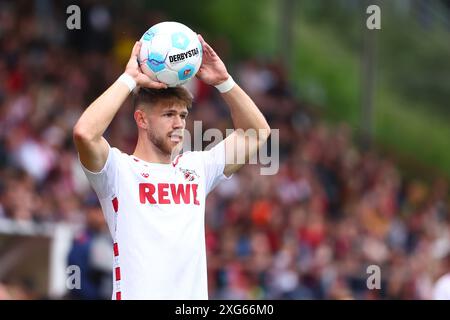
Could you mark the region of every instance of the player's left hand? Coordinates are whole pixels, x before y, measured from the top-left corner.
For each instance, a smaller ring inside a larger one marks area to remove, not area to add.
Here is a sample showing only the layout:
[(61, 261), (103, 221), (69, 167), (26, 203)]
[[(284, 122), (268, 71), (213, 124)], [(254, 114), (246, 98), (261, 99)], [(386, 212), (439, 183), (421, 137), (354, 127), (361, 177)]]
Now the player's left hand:
[(199, 70), (196, 75), (199, 79), (206, 83), (206, 84), (215, 86), (220, 84), (228, 79), (229, 75), (226, 68), (224, 64), (220, 58), (211, 47), (203, 38), (201, 35), (197, 35), (202, 45), (203, 51), (202, 63)]

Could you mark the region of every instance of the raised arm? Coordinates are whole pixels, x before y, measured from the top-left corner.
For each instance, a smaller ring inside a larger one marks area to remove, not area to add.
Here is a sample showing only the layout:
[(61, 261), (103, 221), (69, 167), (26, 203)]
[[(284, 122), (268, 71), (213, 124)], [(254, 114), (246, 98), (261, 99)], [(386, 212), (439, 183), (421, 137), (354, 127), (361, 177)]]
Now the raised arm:
[(253, 101), (237, 84), (231, 85), (234, 83), (230, 77), (224, 64), (220, 58), (199, 34), (199, 38), (203, 48), (203, 59), (201, 67), (197, 75), (199, 79), (208, 84), (216, 86), (227, 82), (233, 87), (228, 91), (221, 94), (227, 104), (230, 110), (233, 123), (235, 129), (241, 129), (235, 131), (225, 139), (225, 144), (226, 164), (224, 170), (224, 175), (229, 176), (244, 165), (244, 161), (240, 161), (241, 159), (247, 162), (267, 140), (270, 134), (270, 128), (265, 118)]
[[(115, 115), (130, 93), (130, 90), (133, 85), (143, 86), (151, 88), (167, 88), (165, 84), (153, 81), (141, 72), (138, 63), (138, 57), (141, 46), (141, 42), (136, 42), (133, 48), (130, 59), (126, 67), (124, 75), (115, 82), (84, 111), (74, 127), (73, 132), (74, 141), (82, 164), (90, 171), (97, 172), (101, 170), (105, 164), (108, 156), (108, 143), (102, 135), (110, 124)], [(123, 79), (127, 79), (131, 83), (129, 87)]]

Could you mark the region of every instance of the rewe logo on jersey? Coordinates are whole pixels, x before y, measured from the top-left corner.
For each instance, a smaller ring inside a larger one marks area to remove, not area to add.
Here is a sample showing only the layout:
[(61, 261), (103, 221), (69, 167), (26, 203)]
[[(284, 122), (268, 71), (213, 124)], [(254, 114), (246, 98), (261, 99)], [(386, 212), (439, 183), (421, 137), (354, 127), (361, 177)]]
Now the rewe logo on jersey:
[(139, 183), (139, 198), (141, 204), (146, 204), (147, 202), (151, 204), (189, 204), (200, 205), (197, 196), (198, 184), (188, 184), (160, 183), (156, 184), (148, 183)]

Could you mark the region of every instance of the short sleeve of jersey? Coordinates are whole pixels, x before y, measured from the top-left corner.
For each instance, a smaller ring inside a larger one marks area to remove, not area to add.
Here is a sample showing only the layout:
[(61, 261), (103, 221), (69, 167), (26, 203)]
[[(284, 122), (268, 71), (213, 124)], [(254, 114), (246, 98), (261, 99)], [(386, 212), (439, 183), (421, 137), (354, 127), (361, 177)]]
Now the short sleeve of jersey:
[(96, 193), (100, 200), (112, 197), (118, 193), (118, 180), (118, 173), (121, 151), (116, 148), (109, 147), (108, 157), (104, 166), (99, 172), (93, 172), (84, 167), (80, 160), (79, 161), (82, 168), (90, 184)]
[(224, 180), (230, 179), (232, 176), (228, 177), (224, 175), (223, 171), (225, 166), (225, 145), (224, 141), (222, 141), (219, 143), (210, 150), (201, 152), (202, 157), (204, 165), (205, 173), (206, 186), (205, 187), (206, 195), (214, 189), (217, 185), (219, 183)]

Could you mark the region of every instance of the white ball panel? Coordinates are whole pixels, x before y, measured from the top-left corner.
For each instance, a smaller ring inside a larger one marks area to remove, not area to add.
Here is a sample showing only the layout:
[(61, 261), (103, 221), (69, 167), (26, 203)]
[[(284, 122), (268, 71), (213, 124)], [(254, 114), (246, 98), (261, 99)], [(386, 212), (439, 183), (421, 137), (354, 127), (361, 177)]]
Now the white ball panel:
[(162, 71), (157, 73), (156, 76), (159, 81), (167, 84), (168, 86), (173, 87), (177, 86), (179, 83), (178, 74), (177, 72), (166, 69)]

